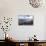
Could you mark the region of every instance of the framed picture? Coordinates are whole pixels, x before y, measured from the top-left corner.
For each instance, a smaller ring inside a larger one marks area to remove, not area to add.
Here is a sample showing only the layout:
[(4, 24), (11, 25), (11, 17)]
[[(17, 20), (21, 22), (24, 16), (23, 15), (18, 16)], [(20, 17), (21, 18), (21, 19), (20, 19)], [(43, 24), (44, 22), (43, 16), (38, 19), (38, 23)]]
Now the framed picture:
[(18, 18), (18, 25), (33, 25), (34, 17), (35, 16), (29, 15), (19, 15)]

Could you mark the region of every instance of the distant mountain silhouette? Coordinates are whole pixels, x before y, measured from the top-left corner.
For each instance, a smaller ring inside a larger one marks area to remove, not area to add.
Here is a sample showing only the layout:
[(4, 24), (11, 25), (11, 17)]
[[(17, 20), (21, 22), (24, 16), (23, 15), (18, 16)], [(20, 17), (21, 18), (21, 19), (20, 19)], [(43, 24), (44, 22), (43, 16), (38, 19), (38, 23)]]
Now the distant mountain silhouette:
[(33, 25), (33, 20), (27, 19), (28, 20), (24, 19), (19, 19), (19, 25)]

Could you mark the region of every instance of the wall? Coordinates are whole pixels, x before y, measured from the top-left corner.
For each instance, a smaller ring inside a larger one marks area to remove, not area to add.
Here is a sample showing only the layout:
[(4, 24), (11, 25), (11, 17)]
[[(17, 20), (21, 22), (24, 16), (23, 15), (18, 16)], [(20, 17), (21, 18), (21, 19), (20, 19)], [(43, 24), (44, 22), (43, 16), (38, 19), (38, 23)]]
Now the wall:
[[(18, 40), (26, 40), (30, 38), (28, 37), (32, 37), (35, 33), (36, 34), (38, 39), (40, 40), (44, 40), (45, 39), (44, 34), (45, 36), (44, 32), (45, 33), (44, 29), (45, 30), (44, 26), (45, 28), (45, 20), (44, 22), (46, 13), (46, 8), (42, 7), (38, 8), (35, 8), (31, 7), (28, 0), (0, 0), (0, 16), (3, 17), (4, 16), (9, 17), (13, 17), (13, 20), (12, 25), (10, 31), (8, 31), (10, 34)], [(34, 25), (32, 26), (19, 26), (18, 23), (18, 15), (28, 15), (26, 14), (31, 15), (35, 16), (34, 17)], [(1, 39), (2, 39), (2, 35), (0, 38)], [(2, 31), (1, 30), (1, 32), (2, 32)]]
[(46, 39), (46, 15), (45, 17), (45, 24), (44, 24), (45, 26), (44, 31), (45, 29), (44, 34), (44, 39)]

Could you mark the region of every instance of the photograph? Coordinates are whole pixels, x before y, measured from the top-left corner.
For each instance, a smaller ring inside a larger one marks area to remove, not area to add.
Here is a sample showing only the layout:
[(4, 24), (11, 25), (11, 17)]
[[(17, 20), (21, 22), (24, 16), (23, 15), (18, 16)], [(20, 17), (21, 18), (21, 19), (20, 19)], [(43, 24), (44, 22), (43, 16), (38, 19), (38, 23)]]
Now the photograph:
[(31, 15), (20, 15), (18, 19), (18, 24), (21, 25), (33, 25), (33, 16)]

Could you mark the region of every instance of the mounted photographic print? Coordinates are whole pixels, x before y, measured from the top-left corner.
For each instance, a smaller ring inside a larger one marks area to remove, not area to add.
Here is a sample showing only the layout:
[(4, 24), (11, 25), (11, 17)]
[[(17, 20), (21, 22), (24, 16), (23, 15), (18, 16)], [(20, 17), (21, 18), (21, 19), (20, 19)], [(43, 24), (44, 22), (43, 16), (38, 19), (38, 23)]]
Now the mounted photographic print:
[(18, 18), (18, 24), (21, 25), (33, 25), (33, 23), (34, 17), (31, 15), (19, 15)]

